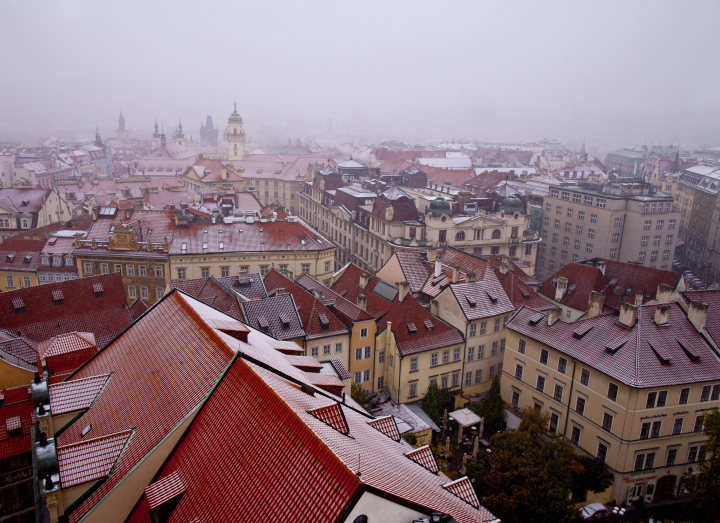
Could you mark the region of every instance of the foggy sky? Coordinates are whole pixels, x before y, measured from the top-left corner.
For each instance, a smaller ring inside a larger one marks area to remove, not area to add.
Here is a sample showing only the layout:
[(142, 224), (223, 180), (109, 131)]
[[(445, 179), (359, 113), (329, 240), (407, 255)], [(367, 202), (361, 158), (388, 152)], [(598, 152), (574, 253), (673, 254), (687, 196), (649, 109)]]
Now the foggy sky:
[(720, 2), (606, 1), (533, 2), (373, 1), (242, 2), (156, 1), (61, 1), (0, 1), (0, 127), (4, 130), (57, 127), (85, 127), (113, 131), (121, 106), (128, 125), (140, 138), (150, 134), (154, 116), (172, 130), (181, 116), (187, 134), (195, 134), (209, 112), (222, 129), (235, 100), (249, 134), (270, 128), (304, 138), (325, 128), (331, 117), (336, 128), (370, 127), (388, 138), (437, 139), (530, 140), (553, 136), (567, 143), (594, 142), (626, 144), (647, 143), (720, 143), (720, 30)]

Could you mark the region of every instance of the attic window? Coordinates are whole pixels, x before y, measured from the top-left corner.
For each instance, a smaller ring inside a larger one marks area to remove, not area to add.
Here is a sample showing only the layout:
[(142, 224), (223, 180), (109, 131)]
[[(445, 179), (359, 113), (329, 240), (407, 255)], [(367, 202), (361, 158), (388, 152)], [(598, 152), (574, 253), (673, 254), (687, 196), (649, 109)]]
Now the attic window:
[(169, 520), (173, 512), (186, 492), (186, 488), (181, 478), (179, 473), (175, 471), (145, 488), (144, 492), (147, 499), (150, 510), (149, 512), (151, 519), (154, 523), (164, 523)]
[(187, 244), (186, 242), (182, 242), (181, 247), (181, 251), (187, 251)]
[(582, 325), (576, 328), (573, 332), (573, 336), (578, 339), (582, 339), (593, 327), (593, 325), (589, 325), (587, 323), (586, 325)]
[(203, 242), (202, 247), (202, 249), (206, 250), (207, 248), (208, 250), (208, 244), (207, 242)]
[(529, 293), (524, 289), (521, 288), (520, 291), (521, 294), (524, 299), (529, 299), (530, 297), (530, 293)]
[(465, 296), (465, 297), (470, 307), (476, 307), (476, 302), (474, 298), (470, 296), (466, 295)]
[(92, 429), (92, 425), (91, 424), (87, 426), (81, 431), (81, 437), (83, 437), (89, 433)]
[(220, 250), (224, 249), (224, 242), (219, 242), (219, 249), (222, 249)]
[(428, 319), (426, 319), (425, 321), (424, 319), (424, 324), (427, 330), (428, 331), (432, 331), (434, 327), (432, 322)]
[(608, 344), (605, 349), (607, 353), (614, 354), (629, 340), (625, 339), (620, 339), (618, 340), (614, 340), (609, 343)]
[(7, 254), (6, 257), (6, 262), (10, 263), (13, 262), (15, 255), (13, 254)]
[(495, 304), (498, 302), (498, 298), (486, 291), (486, 293), (488, 297), (493, 304)]
[(102, 284), (100, 283), (94, 283), (93, 286), (93, 291), (96, 297), (102, 297), (104, 293), (104, 289)]
[(302, 239), (300, 240), (301, 244), (301, 245), (305, 245), (306, 243), (304, 239)]
[(417, 329), (415, 323), (411, 322), (409, 323), (407, 323), (407, 327), (410, 334), (415, 334), (417, 333)]
[(6, 419), (6, 427), (9, 437), (12, 438), (17, 437), (21, 435), (21, 420), (20, 416), (17, 416)]
[(649, 341), (648, 344), (662, 365), (669, 365), (671, 362), (669, 355), (665, 352), (660, 349), (655, 347)]
[(632, 294), (632, 289), (631, 287), (627, 287), (625, 291), (625, 295), (629, 295)]
[(697, 362), (701, 359), (700, 358), (699, 354), (691, 348), (692, 347), (687, 346), (678, 340), (676, 340), (688, 358), (693, 362)]
[(15, 314), (25, 312), (25, 307), (24, 300), (20, 297), (14, 297), (11, 301)]
[(53, 300), (55, 305), (59, 305), (63, 303), (64, 299), (64, 295), (62, 290), (53, 290), (52, 293)]
[(543, 315), (539, 313), (529, 318), (529, 324), (534, 326), (536, 325), (542, 320), (543, 316)]
[(26, 255), (25, 257), (24, 255), (23, 261), (25, 264), (29, 264), (32, 259), (32, 255)]
[(265, 330), (269, 328), (269, 324), (267, 320), (264, 316), (259, 316), (257, 319), (259, 325), (261, 329)]
[(328, 329), (329, 327), (329, 320), (326, 314), (322, 313), (324, 314), (319, 314), (319, 320), (323, 329)]
[(290, 317), (285, 313), (281, 313), (280, 315), (279, 313), (279, 318), (284, 328), (288, 328), (290, 325)]

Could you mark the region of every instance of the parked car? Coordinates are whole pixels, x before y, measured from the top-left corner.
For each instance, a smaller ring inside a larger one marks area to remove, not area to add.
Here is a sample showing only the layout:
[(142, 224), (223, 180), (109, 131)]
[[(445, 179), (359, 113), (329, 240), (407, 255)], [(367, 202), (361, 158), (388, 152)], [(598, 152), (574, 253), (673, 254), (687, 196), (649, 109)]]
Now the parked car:
[(609, 517), (611, 513), (603, 504), (599, 503), (592, 503), (583, 507), (579, 512), (579, 516), (581, 520), (588, 521), (592, 521), (601, 520)]

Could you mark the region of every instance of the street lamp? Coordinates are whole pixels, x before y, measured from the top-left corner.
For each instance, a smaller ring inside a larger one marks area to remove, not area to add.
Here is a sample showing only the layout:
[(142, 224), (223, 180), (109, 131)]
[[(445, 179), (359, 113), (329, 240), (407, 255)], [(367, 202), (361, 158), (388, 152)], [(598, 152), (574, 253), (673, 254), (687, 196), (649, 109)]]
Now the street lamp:
[(619, 516), (620, 520), (621, 521), (626, 512), (626, 510), (625, 508), (621, 508), (616, 506), (612, 511), (613, 514), (617, 516)]

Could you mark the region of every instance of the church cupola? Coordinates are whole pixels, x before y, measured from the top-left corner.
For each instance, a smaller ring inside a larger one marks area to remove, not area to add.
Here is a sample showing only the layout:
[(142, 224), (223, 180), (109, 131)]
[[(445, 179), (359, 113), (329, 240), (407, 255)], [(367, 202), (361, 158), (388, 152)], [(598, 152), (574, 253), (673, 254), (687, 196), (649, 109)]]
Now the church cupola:
[(233, 112), (228, 119), (227, 137), (228, 141), (228, 160), (239, 160), (244, 157), (245, 137), (242, 118), (237, 111), (237, 104), (235, 103)]

